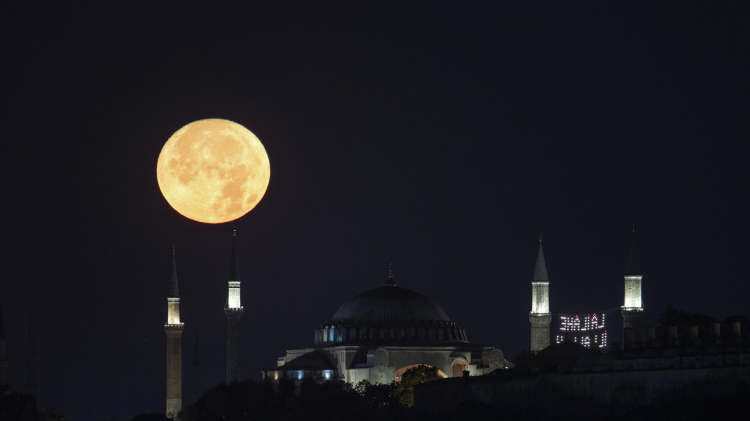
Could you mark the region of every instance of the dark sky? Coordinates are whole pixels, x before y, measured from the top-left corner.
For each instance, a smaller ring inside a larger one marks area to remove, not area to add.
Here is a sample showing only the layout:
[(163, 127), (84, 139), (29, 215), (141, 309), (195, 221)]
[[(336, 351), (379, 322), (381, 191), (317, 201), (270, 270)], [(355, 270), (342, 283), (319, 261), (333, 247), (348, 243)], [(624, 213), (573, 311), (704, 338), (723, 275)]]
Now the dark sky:
[(164, 412), (166, 295), (172, 243), (176, 245), (182, 305), (184, 364), (190, 365), (196, 329), (201, 329), (205, 389), (224, 378), (226, 322), (224, 315), (232, 224), (206, 225), (183, 218), (164, 201), (156, 181), (156, 162), (163, 144), (178, 128), (197, 119), (219, 117), (242, 123), (261, 139), (271, 160), (271, 179), (267, 193), (257, 208), (236, 222), (243, 284), (243, 372), (256, 379), (288, 349), (313, 345), (313, 327), (331, 317), (345, 299), (386, 282), (388, 262), (393, 260), (397, 284), (430, 295), (477, 342), (500, 347), (510, 358), (529, 345), (530, 282), (540, 232), (544, 233), (553, 312), (589, 312), (623, 305), (623, 273), (632, 222), (637, 223), (647, 320), (652, 325), (667, 304), (720, 317), (748, 313), (749, 206), (750, 26), (747, 5), (685, 2), (637, 7), (604, 2), (557, 3), (516, 6), (451, 3), (313, 2), (187, 6), (182, 1), (135, 5), (69, 4), (5, 6), (0, 18), (2, 53), (2, 167), (4, 217), (0, 277), (13, 388), (24, 385), (25, 329), (32, 300), (36, 308), (40, 353), (40, 407), (57, 406), (72, 419), (95, 420), (109, 415), (126, 420), (140, 412)]

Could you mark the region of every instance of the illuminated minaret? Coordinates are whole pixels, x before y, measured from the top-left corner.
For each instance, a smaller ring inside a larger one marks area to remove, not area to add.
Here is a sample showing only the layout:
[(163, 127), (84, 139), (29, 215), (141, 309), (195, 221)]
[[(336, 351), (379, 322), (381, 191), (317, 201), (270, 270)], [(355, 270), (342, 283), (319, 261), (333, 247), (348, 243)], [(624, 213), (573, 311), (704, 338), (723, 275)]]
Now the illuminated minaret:
[(532, 283), (532, 309), (530, 313), (529, 318), (531, 325), (531, 343), (530, 348), (532, 352), (537, 352), (542, 350), (550, 345), (550, 325), (552, 317), (549, 308), (549, 282), (545, 260), (542, 245), (542, 238), (540, 235), (538, 253)]
[(37, 359), (38, 361), (37, 344), (34, 322), (34, 314), (33, 301), (32, 303), (29, 319), (28, 332), (28, 341), (26, 358), (27, 376), (27, 382), (26, 386), (27, 392), (34, 396), (36, 399), (38, 396)]
[(642, 301), (642, 276), (639, 263), (636, 245), (635, 227), (633, 225), (631, 243), (624, 273), (624, 304), (622, 308), (624, 335), (624, 345), (626, 349), (631, 347), (632, 342), (644, 343), (645, 330), (644, 309)]
[(6, 347), (5, 333), (4, 329), (3, 316), (2, 304), (0, 302), (0, 384), (7, 384), (7, 372), (9, 365), (7, 360)]
[(168, 296), (168, 318), (167, 322), (164, 326), (167, 338), (167, 369), (166, 412), (166, 417), (176, 419), (182, 406), (182, 358), (181, 339), (184, 328), (184, 324), (180, 320), (180, 302), (176, 269), (175, 251), (173, 246), (172, 256), (173, 256), (171, 276), (169, 281)]
[(241, 305), (240, 292), (240, 276), (237, 258), (236, 235), (236, 230), (234, 230), (233, 235), (230, 266), (230, 273), (228, 285), (228, 298), (225, 308), (225, 314), (228, 320), (227, 343), (227, 360), (226, 383), (231, 384), (232, 382), (241, 380), (240, 359), (240, 321), (244, 311)]

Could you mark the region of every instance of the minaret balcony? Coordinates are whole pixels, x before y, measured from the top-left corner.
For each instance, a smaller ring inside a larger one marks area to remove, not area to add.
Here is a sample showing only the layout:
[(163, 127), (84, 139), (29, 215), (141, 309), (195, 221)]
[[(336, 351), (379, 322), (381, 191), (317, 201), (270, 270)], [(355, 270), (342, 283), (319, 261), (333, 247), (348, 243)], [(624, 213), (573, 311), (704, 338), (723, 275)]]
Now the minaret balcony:
[(184, 329), (184, 323), (172, 324), (167, 323), (167, 324), (164, 325), (166, 331), (167, 330), (180, 330)]

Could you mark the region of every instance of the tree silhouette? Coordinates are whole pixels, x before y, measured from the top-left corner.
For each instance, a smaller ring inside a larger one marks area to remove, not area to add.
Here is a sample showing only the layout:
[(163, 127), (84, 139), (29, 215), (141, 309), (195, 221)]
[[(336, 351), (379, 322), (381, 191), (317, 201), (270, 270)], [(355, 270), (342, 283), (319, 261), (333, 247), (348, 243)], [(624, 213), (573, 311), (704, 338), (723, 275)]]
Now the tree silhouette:
[(404, 372), (396, 386), (395, 395), (399, 402), (403, 407), (410, 408), (414, 405), (414, 385), (421, 384), (440, 379), (437, 368), (425, 365), (420, 365)]
[(9, 386), (5, 384), (0, 384), (0, 420), (5, 421), (37, 421), (40, 417), (36, 410), (36, 399), (30, 394), (15, 392), (9, 392)]

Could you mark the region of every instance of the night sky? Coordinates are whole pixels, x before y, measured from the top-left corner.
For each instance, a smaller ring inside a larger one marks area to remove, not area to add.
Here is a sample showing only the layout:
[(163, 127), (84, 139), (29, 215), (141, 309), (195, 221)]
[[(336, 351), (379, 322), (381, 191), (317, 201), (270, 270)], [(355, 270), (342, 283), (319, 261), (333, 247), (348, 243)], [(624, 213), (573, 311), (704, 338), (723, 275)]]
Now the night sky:
[[(2, 55), (2, 167), (4, 217), (0, 282), (13, 389), (22, 389), (26, 377), (23, 359), (30, 305), (34, 302), (39, 340), (40, 408), (58, 407), (72, 419), (129, 418), (141, 412), (164, 412), (166, 299), (172, 244), (176, 245), (182, 308), (184, 367), (191, 366), (196, 329), (200, 330), (205, 390), (225, 377), (226, 321), (224, 314), (233, 224), (237, 226), (244, 315), (242, 329), (244, 375), (256, 379), (289, 349), (313, 345), (313, 328), (328, 319), (347, 298), (385, 283), (391, 260), (398, 285), (432, 296), (474, 341), (501, 348), (510, 359), (529, 346), (530, 283), (540, 235), (543, 231), (553, 312), (589, 312), (623, 305), (623, 271), (633, 222), (636, 226), (643, 279), (647, 324), (655, 324), (666, 304), (723, 318), (748, 312), (749, 207), (748, 203), (750, 112), (750, 14), (747, 5), (685, 2), (637, 7), (598, 2), (479, 6), (453, 3), (313, 2), (188, 6), (181, 2), (109, 5), (60, 3), (5, 6), (0, 16)], [(163, 144), (179, 127), (202, 118), (225, 118), (246, 126), (262, 140), (271, 161), (271, 181), (265, 197), (255, 209), (234, 223), (210, 225), (190, 221), (173, 210), (162, 196), (156, 180), (156, 162)], [(184, 399), (192, 396), (185, 374)]]

